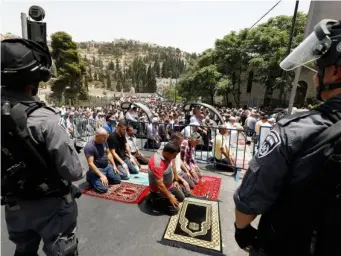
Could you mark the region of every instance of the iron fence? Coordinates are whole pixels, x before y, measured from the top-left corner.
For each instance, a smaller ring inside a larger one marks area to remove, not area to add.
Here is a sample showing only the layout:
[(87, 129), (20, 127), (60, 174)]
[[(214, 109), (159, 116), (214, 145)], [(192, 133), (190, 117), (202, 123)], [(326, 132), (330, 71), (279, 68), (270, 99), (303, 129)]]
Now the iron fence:
[[(201, 138), (201, 143), (195, 147), (194, 154), (195, 159), (198, 163), (209, 164), (213, 164), (215, 167), (241, 169), (247, 170), (252, 157), (257, 151), (260, 145), (264, 140), (266, 136), (270, 132), (271, 128), (262, 126), (260, 128), (259, 135), (256, 135), (255, 131), (251, 130), (240, 130), (229, 127), (227, 135), (221, 136), (219, 133), (219, 127), (215, 126), (193, 126), (181, 124), (170, 124), (160, 123), (156, 126), (147, 122), (127, 122), (134, 127), (137, 144), (136, 146), (143, 151), (150, 151), (155, 152), (161, 149), (170, 139), (174, 132), (181, 132), (185, 138), (189, 138), (194, 131), (200, 132)], [(85, 145), (94, 135), (97, 128), (103, 126), (103, 122), (90, 119), (84, 119), (81, 118), (73, 120), (71, 136), (79, 144)], [(222, 159), (227, 159), (219, 153), (221, 142), (220, 140), (224, 140), (227, 145), (230, 158), (227, 165)]]

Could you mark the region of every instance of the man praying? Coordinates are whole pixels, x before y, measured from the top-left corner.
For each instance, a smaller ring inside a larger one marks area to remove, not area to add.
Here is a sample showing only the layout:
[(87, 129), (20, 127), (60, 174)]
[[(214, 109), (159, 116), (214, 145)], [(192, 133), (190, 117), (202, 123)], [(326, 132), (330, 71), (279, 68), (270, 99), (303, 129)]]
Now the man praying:
[(109, 184), (120, 184), (121, 180), (118, 170), (116, 166), (113, 158), (109, 151), (107, 143), (108, 133), (104, 128), (99, 128), (96, 132), (94, 138), (87, 143), (84, 149), (84, 153), (86, 157), (89, 166), (89, 170), (86, 176), (87, 180), (90, 184), (96, 191), (100, 193), (104, 193), (108, 191)]

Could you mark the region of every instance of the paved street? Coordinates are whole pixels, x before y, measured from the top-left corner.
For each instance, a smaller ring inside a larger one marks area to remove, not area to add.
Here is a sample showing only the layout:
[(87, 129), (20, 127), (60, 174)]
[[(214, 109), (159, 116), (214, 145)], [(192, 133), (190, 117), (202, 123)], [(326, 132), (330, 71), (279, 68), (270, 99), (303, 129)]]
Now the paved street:
[[(200, 254), (177, 248), (162, 245), (157, 241), (160, 241), (170, 216), (155, 216), (151, 215), (143, 203), (139, 206), (120, 203), (84, 195), (78, 200), (79, 210), (79, 248), (81, 256), (109, 256), (118, 255), (123, 256), (146, 255), (150, 256), (157, 255), (173, 256), (200, 255)], [(244, 251), (240, 250), (234, 240), (234, 212), (233, 193), (236, 187), (234, 179), (225, 173), (219, 174), (215, 172), (205, 171), (205, 175), (214, 175), (222, 178), (222, 185), (220, 193), (220, 212), (223, 238), (224, 250), (225, 255), (232, 256), (244, 256), (248, 255)], [(2, 206), (1, 217), (1, 254), (5, 256), (13, 255), (14, 249), (14, 245), (8, 240), (8, 236), (4, 219), (4, 211)], [(44, 255), (41, 251), (40, 255)]]

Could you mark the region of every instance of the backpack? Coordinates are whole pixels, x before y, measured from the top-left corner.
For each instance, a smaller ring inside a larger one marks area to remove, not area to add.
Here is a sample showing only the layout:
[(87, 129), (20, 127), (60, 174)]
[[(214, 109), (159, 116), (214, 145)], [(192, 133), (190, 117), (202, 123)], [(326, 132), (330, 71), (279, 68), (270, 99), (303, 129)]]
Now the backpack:
[(307, 153), (312, 152), (316, 149), (329, 144), (330, 146), (325, 148), (324, 153), (326, 159), (321, 177), (321, 181), (322, 187), (320, 199), (318, 203), (318, 208), (316, 216), (316, 225), (312, 234), (311, 255), (316, 256), (341, 256), (341, 237), (340, 233), (341, 227), (341, 110), (339, 105), (332, 106), (329, 104), (324, 104), (315, 109), (318, 111), (327, 116), (334, 124), (319, 135), (316, 138), (312, 144), (314, 146), (307, 151)]
[(49, 161), (50, 157), (43, 145), (39, 145), (32, 137), (27, 126), (27, 118), (36, 110), (43, 107), (49, 108), (42, 102), (21, 102), (14, 104), (9, 101), (2, 101), (1, 108), (1, 176), (1, 188), (2, 204), (6, 204), (9, 198), (16, 198), (33, 200), (48, 196), (59, 197), (67, 194), (70, 190), (70, 184), (66, 184), (61, 178), (52, 162)]

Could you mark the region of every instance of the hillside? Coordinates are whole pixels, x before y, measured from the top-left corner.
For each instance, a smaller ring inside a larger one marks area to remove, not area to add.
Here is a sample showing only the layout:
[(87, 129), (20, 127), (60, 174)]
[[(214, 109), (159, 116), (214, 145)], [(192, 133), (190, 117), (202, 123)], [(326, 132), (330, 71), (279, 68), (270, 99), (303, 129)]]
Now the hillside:
[[(197, 55), (182, 51), (178, 48), (161, 46), (156, 44), (124, 39), (118, 39), (111, 42), (98, 42), (94, 41), (82, 42), (77, 43), (79, 53), (86, 67), (86, 75), (83, 81), (88, 89), (89, 96), (101, 97), (104, 91), (107, 96), (115, 93), (113, 92), (123, 92), (150, 93), (158, 92), (164, 93), (167, 87), (176, 84), (181, 74), (185, 72), (191, 61), (197, 59)], [(18, 36), (9, 33), (4, 34), (0, 34), (1, 40), (9, 38), (17, 38)], [(50, 93), (50, 87), (51, 83), (42, 83), (42, 87), (48, 90), (42, 94)], [(51, 40), (47, 43), (51, 48)]]
[(157, 91), (161, 92), (170, 84), (175, 84), (180, 75), (185, 71), (191, 60), (197, 58), (196, 54), (192, 54), (184, 52), (177, 48), (160, 46), (155, 44), (123, 39), (119, 39), (112, 42), (96, 42), (94, 41), (78, 43), (79, 51), (85, 62), (87, 67), (88, 83), (96, 87), (107, 88), (108, 90), (129, 92), (133, 86), (136, 92), (145, 93), (151, 93)]

